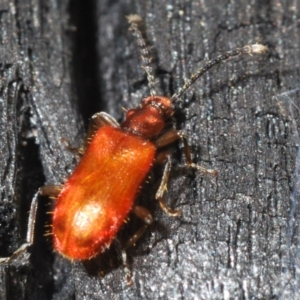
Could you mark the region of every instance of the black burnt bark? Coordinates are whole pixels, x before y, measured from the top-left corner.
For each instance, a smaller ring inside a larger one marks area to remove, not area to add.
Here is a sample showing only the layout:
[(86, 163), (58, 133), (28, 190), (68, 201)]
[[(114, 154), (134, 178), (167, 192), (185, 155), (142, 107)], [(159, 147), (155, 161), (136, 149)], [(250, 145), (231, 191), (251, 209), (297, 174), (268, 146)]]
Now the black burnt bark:
[[(122, 121), (123, 108), (136, 107), (149, 91), (136, 43), (129, 31), (125, 15), (136, 13), (143, 17), (147, 39), (151, 47), (160, 93), (169, 96), (195, 71), (206, 61), (225, 51), (257, 42), (267, 45), (271, 51), (263, 56), (237, 58), (222, 64), (203, 76), (182, 98), (183, 102), (177, 105), (176, 126), (187, 134), (192, 148), (194, 162), (219, 171), (218, 177), (211, 178), (184, 167), (184, 157), (181, 153), (182, 145), (174, 146), (173, 169), (166, 199), (171, 206), (182, 209), (182, 218), (172, 218), (163, 213), (153, 199), (160, 177), (160, 168), (155, 168), (149, 183), (144, 186), (138, 201), (153, 211), (155, 223), (128, 255), (133, 273), (133, 286), (127, 286), (124, 271), (116, 250), (112, 249), (99, 258), (85, 264), (69, 262), (52, 251), (51, 237), (44, 237), (53, 201), (41, 197), (37, 221), (35, 244), (29, 249), (30, 259), (25, 255), (13, 263), (0, 266), (0, 299), (299, 299), (299, 209), (298, 201), (299, 135), (298, 131), (300, 98), (299, 3), (295, 1), (182, 1), (89, 1), (3, 1), (0, 5), (0, 70), (1, 74), (0, 105), (1, 147), (0, 256), (8, 256), (24, 242), (30, 202), (35, 191), (45, 183), (62, 184), (76, 164), (76, 157), (65, 149), (63, 137), (76, 147), (81, 145), (88, 119), (93, 113), (102, 110)], [(141, 223), (133, 218), (132, 222), (123, 230), (120, 239), (124, 239)]]

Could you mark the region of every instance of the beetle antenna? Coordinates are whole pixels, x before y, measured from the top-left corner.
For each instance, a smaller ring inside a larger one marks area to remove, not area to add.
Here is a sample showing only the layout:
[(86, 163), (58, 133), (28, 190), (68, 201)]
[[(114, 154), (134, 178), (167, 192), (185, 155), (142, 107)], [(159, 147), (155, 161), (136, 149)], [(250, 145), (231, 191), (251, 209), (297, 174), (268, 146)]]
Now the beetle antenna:
[(269, 50), (266, 46), (259, 44), (255, 44), (253, 45), (247, 45), (241, 48), (237, 48), (231, 51), (226, 52), (218, 56), (205, 64), (204, 67), (200, 68), (196, 73), (192, 74), (189, 80), (187, 80), (183, 86), (177, 90), (177, 92), (171, 97), (172, 101), (178, 101), (178, 100), (182, 95), (184, 93), (204, 74), (209, 70), (220, 63), (228, 59), (230, 59), (241, 55), (248, 54), (251, 56), (254, 54), (261, 54)]
[(144, 64), (143, 69), (144, 69), (146, 73), (151, 96), (153, 96), (157, 94), (156, 89), (156, 82), (153, 69), (151, 65), (152, 59), (144, 37), (143, 37), (141, 29), (142, 21), (141, 17), (135, 14), (127, 16), (128, 21), (130, 25), (130, 30), (132, 30), (133, 34), (137, 40), (137, 43), (140, 49), (141, 57), (143, 61)]

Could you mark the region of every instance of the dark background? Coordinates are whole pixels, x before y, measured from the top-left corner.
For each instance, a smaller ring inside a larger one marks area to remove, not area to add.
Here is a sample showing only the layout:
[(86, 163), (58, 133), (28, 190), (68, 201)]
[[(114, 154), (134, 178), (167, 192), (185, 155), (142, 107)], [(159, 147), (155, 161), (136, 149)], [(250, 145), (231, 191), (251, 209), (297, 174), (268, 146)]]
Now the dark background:
[[(123, 115), (122, 108), (136, 107), (149, 92), (135, 40), (128, 31), (126, 15), (137, 12), (145, 22), (147, 38), (151, 46), (161, 91), (165, 95), (170, 95), (205, 61), (224, 51), (259, 41), (269, 47), (269, 53), (260, 57), (246, 57), (225, 63), (205, 75), (184, 96), (177, 115), (177, 127), (187, 133), (192, 146), (194, 162), (219, 171), (218, 178), (211, 178), (185, 168), (180, 144), (174, 148), (174, 167), (166, 199), (171, 206), (183, 209), (182, 218), (171, 218), (163, 213), (153, 199), (160, 177), (160, 169), (155, 170), (149, 183), (144, 189), (139, 200), (153, 212), (156, 222), (129, 254), (134, 284), (130, 288), (126, 283), (124, 270), (114, 249), (87, 264), (69, 262), (52, 251), (51, 237), (44, 237), (52, 204), (51, 200), (41, 197), (36, 228), (36, 238), (29, 261), (24, 257), (8, 265), (0, 265), (0, 299), (285, 299), (299, 299), (300, 278), (299, 213), (298, 177), (299, 157), (299, 114), (300, 96), (299, 1), (216, 1), (212, 0), (98, 1), (16, 1), (2, 0), (0, 7), (0, 107), (1, 185), (0, 220), (0, 256), (11, 255), (25, 240), (29, 206), (34, 193), (42, 184), (61, 184), (77, 165), (75, 156), (66, 150), (61, 138), (67, 138), (73, 146), (81, 146), (89, 117), (97, 111), (104, 110), (120, 121)], [(139, 223), (134, 219), (124, 237)]]

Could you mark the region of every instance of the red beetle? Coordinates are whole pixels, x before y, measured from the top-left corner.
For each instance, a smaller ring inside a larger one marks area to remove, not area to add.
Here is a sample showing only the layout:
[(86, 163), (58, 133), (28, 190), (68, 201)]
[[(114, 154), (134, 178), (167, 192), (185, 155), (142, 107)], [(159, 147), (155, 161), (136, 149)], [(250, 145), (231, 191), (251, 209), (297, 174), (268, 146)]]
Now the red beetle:
[[(158, 97), (150, 97), (143, 100), (141, 108), (128, 111), (125, 120), (120, 126), (114, 122), (107, 125), (99, 126), (92, 138), (78, 166), (64, 185), (58, 197), (53, 216), (53, 223), (54, 245), (56, 250), (69, 258), (83, 260), (91, 258), (101, 252), (110, 245), (131, 210), (144, 219), (148, 225), (153, 221), (149, 212), (145, 208), (135, 205), (136, 196), (155, 159), (157, 146), (150, 140), (159, 134), (164, 127), (164, 118), (172, 115), (173, 111), (169, 109), (171, 103), (168, 98)], [(107, 115), (99, 112), (94, 118), (105, 122)]]
[(163, 195), (166, 188), (171, 166), (170, 156), (164, 152), (161, 156), (159, 150), (180, 138), (184, 139), (186, 161), (189, 166), (216, 176), (216, 170), (208, 170), (192, 163), (188, 145), (183, 135), (177, 130), (162, 131), (165, 127), (165, 121), (174, 114), (174, 103), (196, 80), (208, 70), (222, 61), (243, 54), (259, 54), (265, 52), (267, 47), (257, 44), (237, 49), (225, 53), (205, 64), (205, 66), (192, 76), (189, 81), (170, 98), (156, 95), (153, 71), (150, 65), (151, 59), (140, 29), (141, 18), (136, 15), (132, 15), (128, 17), (132, 32), (137, 38), (142, 55), (149, 84), (151, 95), (142, 100), (140, 107), (128, 111), (124, 122), (119, 125), (111, 116), (103, 112), (93, 115), (89, 128), (86, 146), (81, 161), (63, 186), (49, 186), (41, 188), (34, 198), (29, 219), (27, 242), (14, 254), (18, 254), (32, 244), (37, 198), (38, 193), (57, 197), (53, 215), (53, 225), (54, 247), (59, 253), (71, 259), (87, 260), (104, 251), (112, 242), (130, 212), (134, 213), (146, 223), (128, 242), (125, 248), (135, 243), (153, 220), (149, 211), (145, 208), (135, 204), (138, 192), (153, 164), (163, 158), (167, 161), (160, 186), (156, 194), (156, 198), (165, 212), (174, 216), (180, 215), (180, 211), (170, 209), (163, 200)]

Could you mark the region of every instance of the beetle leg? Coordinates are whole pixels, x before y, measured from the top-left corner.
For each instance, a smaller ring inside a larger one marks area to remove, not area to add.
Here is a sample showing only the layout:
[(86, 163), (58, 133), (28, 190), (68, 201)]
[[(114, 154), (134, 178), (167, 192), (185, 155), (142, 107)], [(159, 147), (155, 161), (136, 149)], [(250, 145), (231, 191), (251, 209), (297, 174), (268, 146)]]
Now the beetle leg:
[[(207, 169), (203, 167), (192, 162), (190, 148), (186, 138), (183, 133), (177, 130), (168, 131), (156, 140), (155, 144), (158, 149), (166, 146), (174, 142), (179, 139), (183, 139), (185, 157), (187, 166), (193, 168), (197, 169), (203, 173), (215, 176), (217, 175), (217, 171), (212, 169)], [(168, 207), (163, 198), (164, 193), (167, 189), (167, 185), (171, 169), (171, 156), (166, 152), (162, 152), (162, 155), (159, 154), (157, 157), (157, 161), (160, 162), (166, 158), (167, 160), (160, 185), (158, 189), (155, 197), (159, 202), (160, 206), (168, 215), (175, 216), (179, 216), (182, 212), (179, 210), (174, 210)]]
[(123, 267), (124, 267), (126, 275), (127, 284), (130, 286), (133, 284), (132, 279), (132, 275), (130, 267), (128, 262), (126, 249), (122, 246), (122, 244), (118, 238), (115, 238), (114, 241), (115, 246), (117, 249), (121, 258)]
[(177, 130), (172, 129), (166, 132), (155, 141), (155, 144), (158, 150), (159, 149), (169, 145), (174, 142), (181, 138), (181, 135), (179, 131)]
[(91, 117), (88, 127), (86, 142), (86, 146), (85, 144), (86, 147), (97, 131), (97, 130), (103, 126), (107, 125), (111, 126), (115, 128), (120, 128), (120, 126), (118, 122), (111, 116), (108, 114), (104, 112), (100, 112), (95, 114)]
[(155, 161), (156, 164), (162, 164), (166, 162), (168, 158), (171, 154), (172, 153), (168, 150), (164, 151), (161, 151), (156, 154)]
[(132, 278), (131, 270), (130, 269), (128, 263), (126, 250), (124, 249), (121, 250), (122, 263), (124, 267), (126, 275), (127, 284), (130, 286), (133, 285)]
[(126, 243), (124, 247), (122, 247), (118, 239), (115, 239), (118, 245), (118, 247), (121, 253), (122, 262), (125, 269), (128, 286), (133, 284), (131, 277), (131, 271), (128, 265), (126, 249), (135, 244), (137, 241), (144, 233), (150, 224), (151, 225), (153, 222), (153, 218), (149, 210), (144, 207), (137, 205), (133, 207), (132, 212), (133, 213), (145, 223)]
[(177, 216), (181, 215), (181, 211), (179, 210), (174, 210), (167, 206), (167, 205), (163, 199), (164, 192), (167, 190), (167, 185), (171, 169), (171, 157), (169, 154), (167, 157), (167, 161), (164, 169), (162, 179), (159, 187), (156, 193), (156, 197), (155, 195), (156, 200), (158, 200), (161, 208), (166, 213), (171, 216)]
[(0, 263), (8, 263), (14, 260), (27, 250), (27, 248), (31, 246), (33, 244), (34, 236), (35, 224), (36, 220), (36, 216), (38, 204), (38, 198), (40, 191), (39, 189), (34, 196), (32, 201), (31, 203), (28, 221), (28, 225), (27, 230), (26, 239), (25, 243), (20, 246), (10, 257), (2, 258), (0, 258)]
[(145, 223), (126, 243), (124, 249), (126, 249), (131, 246), (135, 244), (138, 239), (142, 236), (150, 224), (151, 225), (153, 222), (153, 218), (149, 210), (146, 208), (145, 207), (136, 205), (136, 206), (133, 207), (132, 212), (133, 213)]
[(63, 138), (62, 137), (61, 142), (65, 144), (66, 145), (64, 145), (66, 149), (72, 153), (81, 157), (84, 153), (85, 149), (84, 147), (75, 147), (71, 146), (70, 142), (65, 138)]
[(47, 196), (52, 199), (53, 199), (57, 198), (61, 191), (63, 187), (62, 185), (48, 185), (41, 187), (39, 190), (39, 194), (42, 196)]
[(29, 247), (33, 244), (36, 219), (36, 215), (38, 207), (38, 197), (39, 195), (44, 196), (48, 196), (53, 199), (54, 198), (56, 198), (59, 194), (62, 188), (62, 186), (54, 185), (47, 185), (49, 186), (44, 186), (39, 189), (35, 194), (32, 200), (30, 208), (28, 221), (27, 228), (26, 240), (24, 244), (23, 244), (9, 257), (4, 258), (0, 258), (0, 263), (8, 263), (19, 257), (20, 255), (26, 251), (28, 247)]
[(156, 140), (155, 144), (158, 149), (166, 146), (174, 142), (179, 139), (182, 139), (184, 146), (184, 152), (187, 166), (198, 170), (205, 174), (210, 174), (208, 175), (216, 176), (217, 175), (217, 171), (213, 169), (208, 169), (200, 165), (198, 165), (192, 162), (191, 155), (191, 151), (186, 137), (181, 131), (175, 130), (171, 129), (173, 130), (168, 131)]
[(179, 132), (180, 137), (183, 141), (184, 145), (184, 150), (186, 162), (187, 166), (198, 170), (205, 174), (207, 174), (215, 177), (218, 173), (218, 171), (213, 169), (208, 169), (200, 165), (198, 165), (192, 162), (190, 146), (189, 145), (186, 137), (183, 133)]
[(100, 112), (93, 115), (90, 120), (88, 127), (86, 139), (83, 146), (78, 148), (74, 147), (72, 147), (66, 139), (62, 139), (63, 142), (66, 143), (66, 147), (69, 151), (74, 153), (77, 155), (82, 156), (93, 137), (97, 131), (97, 130), (103, 126), (108, 125), (116, 128), (120, 128), (119, 124), (113, 117), (108, 114), (104, 112)]

